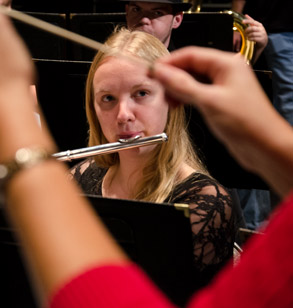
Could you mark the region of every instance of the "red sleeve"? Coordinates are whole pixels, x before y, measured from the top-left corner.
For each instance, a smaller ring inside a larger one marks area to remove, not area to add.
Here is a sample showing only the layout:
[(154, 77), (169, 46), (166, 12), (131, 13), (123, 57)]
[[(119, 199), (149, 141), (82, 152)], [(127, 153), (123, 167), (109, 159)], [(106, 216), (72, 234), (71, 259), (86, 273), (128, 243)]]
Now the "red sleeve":
[(51, 308), (109, 308), (113, 307), (142, 308), (173, 308), (175, 307), (154, 285), (143, 271), (133, 264), (122, 266), (104, 266), (91, 269), (76, 277), (57, 292), (53, 297), (49, 306)]

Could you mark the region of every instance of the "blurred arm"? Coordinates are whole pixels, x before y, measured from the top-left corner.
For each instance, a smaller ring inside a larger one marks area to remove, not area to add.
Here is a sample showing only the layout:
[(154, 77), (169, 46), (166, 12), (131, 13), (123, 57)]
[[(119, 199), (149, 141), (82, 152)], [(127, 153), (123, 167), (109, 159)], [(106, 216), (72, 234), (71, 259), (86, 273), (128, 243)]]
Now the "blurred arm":
[[(67, 179), (67, 170), (64, 165), (53, 160), (48, 160), (33, 167), (19, 172), (9, 181), (6, 188), (7, 212), (21, 240), (28, 266), (31, 271), (40, 300), (44, 303), (45, 299), (59, 286), (81, 272), (91, 267), (107, 264), (128, 264), (128, 260), (90, 208), (86, 200), (79, 196), (80, 192), (73, 182)], [(56, 152), (56, 147), (43, 123), (42, 131), (34, 117), (34, 106), (29, 87), (33, 82), (33, 71), (30, 57), (22, 43), (17, 37), (8, 19), (0, 16), (0, 48), (0, 163), (6, 162), (11, 160), (18, 149), (23, 147), (40, 146), (44, 148), (49, 152)]]

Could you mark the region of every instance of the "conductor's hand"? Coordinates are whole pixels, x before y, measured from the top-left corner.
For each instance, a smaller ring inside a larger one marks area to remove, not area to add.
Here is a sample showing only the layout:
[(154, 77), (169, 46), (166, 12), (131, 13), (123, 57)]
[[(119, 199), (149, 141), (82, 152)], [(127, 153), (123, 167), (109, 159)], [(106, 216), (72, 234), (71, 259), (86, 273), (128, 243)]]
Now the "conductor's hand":
[(168, 56), (158, 61), (150, 72), (150, 76), (160, 81), (165, 88), (167, 97), (172, 97), (171, 104), (178, 103), (191, 104), (200, 110), (211, 129), (218, 138), (223, 141), (238, 160), (248, 169), (253, 170), (255, 163), (251, 147), (254, 151), (257, 139), (262, 138), (266, 141), (274, 135), (274, 125), (279, 118), (265, 94), (258, 83), (250, 67), (244, 63), (243, 59), (234, 54), (211, 49), (196, 47), (186, 47), (172, 53)]

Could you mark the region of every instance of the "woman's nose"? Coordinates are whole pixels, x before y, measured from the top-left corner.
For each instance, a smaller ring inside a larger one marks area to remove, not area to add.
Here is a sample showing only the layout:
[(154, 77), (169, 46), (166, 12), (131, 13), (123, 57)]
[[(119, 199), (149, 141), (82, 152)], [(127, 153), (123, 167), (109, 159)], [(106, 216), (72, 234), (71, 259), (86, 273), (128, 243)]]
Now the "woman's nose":
[(119, 102), (117, 118), (118, 123), (121, 124), (129, 122), (134, 120), (135, 118), (135, 116), (129, 102), (125, 101), (121, 102)]

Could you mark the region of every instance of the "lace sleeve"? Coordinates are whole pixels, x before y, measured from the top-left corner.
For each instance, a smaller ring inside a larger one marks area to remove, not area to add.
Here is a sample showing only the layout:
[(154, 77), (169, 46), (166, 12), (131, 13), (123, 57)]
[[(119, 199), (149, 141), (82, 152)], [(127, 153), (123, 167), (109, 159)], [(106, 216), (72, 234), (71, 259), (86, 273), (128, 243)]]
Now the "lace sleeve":
[(231, 226), (231, 200), (225, 189), (215, 186), (205, 186), (196, 194), (198, 195), (197, 202), (190, 204), (190, 218), (193, 237), (194, 256), (198, 269), (204, 269), (207, 265), (214, 264), (220, 264), (232, 255), (233, 241), (233, 232)]
[(73, 179), (73, 178), (78, 182), (80, 182), (80, 180), (83, 174), (91, 164), (91, 162), (90, 160), (86, 160), (79, 163), (70, 169), (70, 178)]
[(70, 170), (70, 177), (76, 181), (82, 189), (85, 194), (100, 195), (102, 195), (101, 186), (102, 180), (106, 172), (106, 169), (100, 168), (98, 167), (93, 159), (87, 159), (76, 165)]
[(235, 235), (235, 230), (231, 197), (228, 191), (212, 179), (202, 175), (198, 177), (194, 177), (176, 191), (176, 197), (173, 201), (189, 204), (190, 212), (190, 219), (192, 232), (195, 266), (197, 270), (202, 271), (213, 265), (220, 266), (230, 259), (233, 253), (233, 247)]

